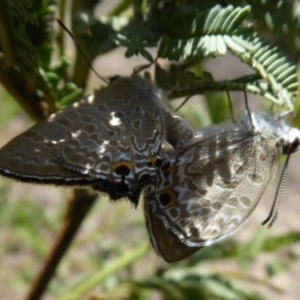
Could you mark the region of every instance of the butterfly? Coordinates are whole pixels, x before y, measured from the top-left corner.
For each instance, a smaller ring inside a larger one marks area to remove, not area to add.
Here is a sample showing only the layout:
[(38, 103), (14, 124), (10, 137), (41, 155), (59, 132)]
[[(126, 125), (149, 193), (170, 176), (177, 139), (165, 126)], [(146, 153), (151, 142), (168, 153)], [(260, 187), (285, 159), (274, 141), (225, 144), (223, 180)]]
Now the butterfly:
[(168, 152), (168, 161), (161, 166), (161, 171), (155, 185), (147, 187), (143, 192), (146, 223), (152, 244), (157, 253), (167, 262), (176, 262), (189, 256), (203, 247), (216, 243), (234, 234), (248, 219), (251, 213), (255, 208), (276, 171), (278, 162), (281, 154), (290, 154), (298, 150), (300, 139), (300, 130), (291, 127), (281, 118), (276, 118), (261, 114), (250, 113), (251, 115), (246, 114), (237, 124), (228, 124), (218, 125), (206, 128), (195, 134), (193, 139)]
[(158, 166), (166, 159), (164, 149), (176, 147), (179, 142), (177, 135), (178, 131), (182, 132), (183, 139), (187, 140), (192, 138), (193, 132), (184, 120), (172, 114), (164, 104), (162, 93), (149, 81), (137, 76), (131, 77), (117, 77), (105, 88), (101, 89), (43, 120), (12, 140), (0, 150), (0, 174), (25, 182), (84, 187), (90, 187), (96, 191), (106, 192), (112, 200), (127, 197), (134, 205), (138, 204), (139, 195), (144, 186), (156, 180)]

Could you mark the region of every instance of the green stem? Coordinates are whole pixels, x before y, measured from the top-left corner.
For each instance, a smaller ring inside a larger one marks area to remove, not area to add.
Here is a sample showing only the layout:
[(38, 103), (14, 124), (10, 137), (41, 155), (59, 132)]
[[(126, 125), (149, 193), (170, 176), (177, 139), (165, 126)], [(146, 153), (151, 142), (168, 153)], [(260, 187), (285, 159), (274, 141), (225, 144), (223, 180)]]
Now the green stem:
[(126, 253), (118, 259), (107, 266), (103, 269), (82, 282), (71, 292), (67, 295), (58, 299), (61, 300), (69, 300), (82, 299), (83, 295), (104, 280), (109, 276), (116, 273), (118, 271), (131, 264), (141, 257), (142, 257), (148, 252), (150, 247), (150, 243), (148, 242)]

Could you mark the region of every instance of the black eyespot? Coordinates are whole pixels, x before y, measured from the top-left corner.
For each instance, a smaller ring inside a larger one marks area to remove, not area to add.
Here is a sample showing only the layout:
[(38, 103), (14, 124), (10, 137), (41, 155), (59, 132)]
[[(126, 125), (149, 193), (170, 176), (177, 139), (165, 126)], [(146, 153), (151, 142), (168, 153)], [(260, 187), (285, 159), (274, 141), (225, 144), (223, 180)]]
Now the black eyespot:
[(160, 167), (162, 165), (163, 161), (163, 159), (157, 158), (155, 162), (155, 166), (158, 167)]
[(116, 174), (120, 175), (124, 175), (125, 176), (129, 175), (130, 171), (130, 170), (127, 166), (123, 165), (120, 166), (115, 169)]
[(169, 205), (172, 199), (171, 200), (171, 195), (170, 195), (166, 193), (162, 194), (159, 197), (160, 204), (163, 206), (165, 206)]

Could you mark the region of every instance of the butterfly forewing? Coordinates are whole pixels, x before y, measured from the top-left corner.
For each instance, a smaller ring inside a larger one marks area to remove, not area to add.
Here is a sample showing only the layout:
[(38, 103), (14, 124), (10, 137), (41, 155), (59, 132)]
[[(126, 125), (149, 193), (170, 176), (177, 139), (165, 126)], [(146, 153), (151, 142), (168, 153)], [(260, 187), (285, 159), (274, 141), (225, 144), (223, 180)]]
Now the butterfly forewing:
[[(161, 110), (157, 102), (159, 98), (155, 94), (152, 87), (134, 85), (136, 84), (131, 80), (122, 80), (110, 86), (114, 89), (113, 95), (105, 95), (102, 89), (84, 100), (84, 105), (79, 105), (77, 109), (81, 115), (76, 120), (76, 125), (68, 128), (70, 130), (63, 143), (60, 143), (58, 150), (58, 155), (64, 163), (66, 167), (94, 177), (101, 177), (106, 174), (111, 174), (115, 167), (122, 162), (132, 171), (135, 163), (143, 162), (151, 157), (158, 155), (164, 135)], [(100, 100), (96, 103), (97, 99), (110, 99), (106, 102)], [(107, 169), (108, 165), (110, 170)]]
[(162, 108), (161, 95), (157, 89), (149, 82), (138, 77), (132, 78), (119, 78), (107, 87), (102, 89), (42, 121), (11, 141), (0, 150), (0, 172), (4, 175), (25, 181), (37, 183), (50, 183), (58, 185), (90, 185), (96, 190), (108, 192), (112, 200), (127, 196), (137, 205), (139, 193), (144, 185), (155, 178), (157, 161), (164, 159), (162, 151), (163, 144), (169, 144), (166, 139), (165, 115), (172, 116)]

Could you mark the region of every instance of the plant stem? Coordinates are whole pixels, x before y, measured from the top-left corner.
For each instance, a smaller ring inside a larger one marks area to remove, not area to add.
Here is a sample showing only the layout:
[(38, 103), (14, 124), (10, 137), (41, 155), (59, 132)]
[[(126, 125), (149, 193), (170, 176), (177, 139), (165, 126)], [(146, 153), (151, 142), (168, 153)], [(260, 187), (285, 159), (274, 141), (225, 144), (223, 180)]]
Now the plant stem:
[(36, 280), (32, 285), (30, 290), (25, 300), (36, 300), (40, 299), (46, 289), (48, 284), (52, 278), (58, 265), (69, 247), (82, 222), (94, 203), (97, 197), (97, 194), (92, 194), (86, 190), (75, 190), (74, 195), (70, 202), (69, 202), (67, 214), (63, 227), (52, 249), (41, 270), (39, 275)]

